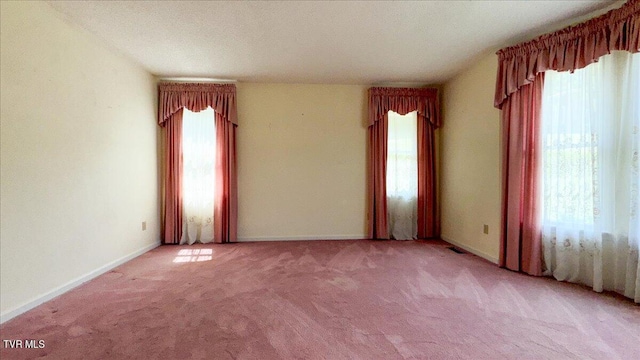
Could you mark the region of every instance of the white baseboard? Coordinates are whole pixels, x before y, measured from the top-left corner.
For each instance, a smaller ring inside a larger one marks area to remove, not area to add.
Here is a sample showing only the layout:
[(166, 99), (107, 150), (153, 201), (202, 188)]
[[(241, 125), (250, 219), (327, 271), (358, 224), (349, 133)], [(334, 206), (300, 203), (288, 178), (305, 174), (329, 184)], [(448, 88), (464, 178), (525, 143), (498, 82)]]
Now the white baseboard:
[(441, 235), (441, 239), (453, 245), (461, 248), (475, 255), (485, 259), (495, 264), (498, 264), (498, 258), (495, 257), (484, 252), (478, 250), (470, 246), (463, 244), (451, 239), (444, 235)]
[(240, 238), (236, 241), (241, 242), (249, 242), (272, 241), (287, 241), (310, 240), (362, 240), (368, 238), (364, 235), (312, 235), (308, 236), (283, 236), (261, 237), (252, 237)]
[(67, 292), (76, 287), (101, 275), (124, 263), (153, 249), (159, 246), (160, 242), (151, 244), (130, 254), (115, 260), (69, 282), (31, 300), (20, 306), (0, 314), (0, 324), (5, 322), (38, 306), (50, 300)]

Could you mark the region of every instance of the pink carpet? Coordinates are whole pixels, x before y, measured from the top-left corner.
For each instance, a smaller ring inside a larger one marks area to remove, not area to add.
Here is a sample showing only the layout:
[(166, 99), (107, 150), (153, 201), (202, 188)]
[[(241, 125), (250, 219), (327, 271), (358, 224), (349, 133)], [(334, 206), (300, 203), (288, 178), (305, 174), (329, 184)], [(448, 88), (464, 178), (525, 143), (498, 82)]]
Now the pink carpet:
[(441, 243), (432, 242), (358, 241), (309, 241), (231, 244), (183, 247), (163, 246), (0, 326), (1, 339), (43, 339), (46, 347), (38, 349), (8, 349), (1, 343), (0, 357), (4, 360), (46, 357), (56, 359), (404, 359), (410, 358), (458, 359), (640, 359), (640, 307), (625, 299), (545, 278), (535, 278), (501, 269), (473, 255), (454, 253)]

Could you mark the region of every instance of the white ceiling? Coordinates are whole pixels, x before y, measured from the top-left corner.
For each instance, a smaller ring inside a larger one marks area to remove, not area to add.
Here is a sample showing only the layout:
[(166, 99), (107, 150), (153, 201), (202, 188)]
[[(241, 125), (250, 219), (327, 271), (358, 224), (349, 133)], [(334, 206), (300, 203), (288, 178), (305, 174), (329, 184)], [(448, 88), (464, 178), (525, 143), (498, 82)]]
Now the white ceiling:
[(256, 82), (360, 84), (414, 83), (437, 84), (449, 79), (480, 55), (529, 38), (566, 21), (606, 7), (616, 1), (547, 0), (543, 1), (492, 1), (356, 2), (286, 1), (260, 2), (238, 1), (216, 2), (192, 1), (49, 1), (50, 5), (62, 13), (69, 20), (92, 32), (160, 77), (205, 77)]

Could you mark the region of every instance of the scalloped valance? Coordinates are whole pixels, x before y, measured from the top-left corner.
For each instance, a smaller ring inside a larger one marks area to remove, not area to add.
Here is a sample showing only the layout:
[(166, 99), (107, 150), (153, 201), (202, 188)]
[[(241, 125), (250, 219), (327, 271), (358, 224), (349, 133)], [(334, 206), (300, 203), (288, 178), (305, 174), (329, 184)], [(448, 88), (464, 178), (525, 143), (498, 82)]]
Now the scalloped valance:
[(543, 35), (528, 42), (502, 49), (497, 52), (499, 60), (494, 102), (495, 108), (502, 108), (503, 101), (523, 86), (533, 82), (537, 74), (547, 70), (566, 71), (574, 71), (597, 61), (602, 56), (616, 50), (623, 50), (635, 53), (640, 51), (640, 0), (630, 0), (619, 8), (580, 24), (563, 29), (553, 33)]
[(159, 104), (158, 121), (159, 125), (164, 126), (165, 122), (175, 113), (183, 107), (195, 112), (201, 111), (210, 106), (214, 111), (224, 117), (224, 119), (238, 126), (237, 115), (236, 88), (235, 84), (190, 83), (159, 83)]
[(369, 113), (368, 126), (372, 126), (377, 121), (383, 119), (384, 115), (390, 110), (403, 115), (417, 110), (418, 114), (426, 119), (432, 124), (435, 129), (441, 126), (441, 121), (439, 111), (438, 91), (434, 88), (400, 88), (378, 87), (373, 87), (369, 89)]

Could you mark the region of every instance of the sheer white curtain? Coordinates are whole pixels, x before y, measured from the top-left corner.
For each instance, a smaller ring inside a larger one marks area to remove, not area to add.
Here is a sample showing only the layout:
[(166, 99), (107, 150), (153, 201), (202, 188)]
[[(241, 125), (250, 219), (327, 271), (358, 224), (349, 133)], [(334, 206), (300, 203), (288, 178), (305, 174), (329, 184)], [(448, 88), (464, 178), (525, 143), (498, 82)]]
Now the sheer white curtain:
[(184, 109), (183, 116), (183, 201), (185, 223), (183, 227), (183, 232), (180, 243), (192, 244), (196, 242), (207, 243), (213, 241), (214, 233), (213, 223), (214, 219), (215, 171), (216, 146), (215, 113), (210, 107), (205, 110), (198, 112), (194, 112)]
[(408, 240), (417, 238), (417, 198), (418, 194), (417, 147), (417, 112), (412, 112), (403, 116), (389, 110), (388, 117), (388, 139), (386, 184), (389, 232), (391, 237), (398, 240)]
[(639, 222), (640, 210), (638, 206), (640, 177), (639, 167), (640, 131), (640, 53), (614, 52), (601, 58), (598, 62), (571, 73), (546, 71), (542, 107), (542, 139), (543, 157), (542, 174), (543, 234), (544, 258), (547, 274), (559, 280), (582, 283), (593, 287), (595, 291), (614, 290), (640, 303), (640, 271), (638, 256), (640, 231)]

